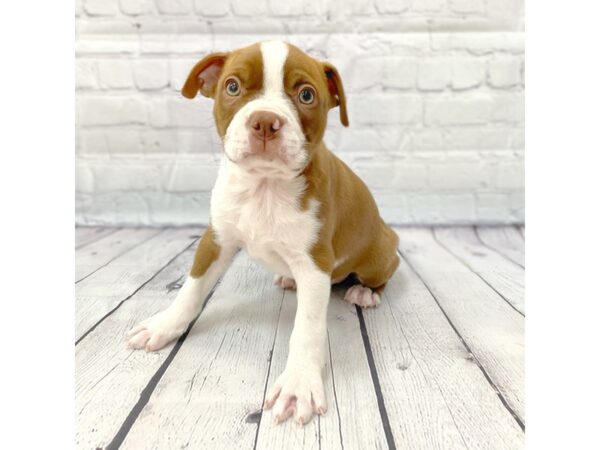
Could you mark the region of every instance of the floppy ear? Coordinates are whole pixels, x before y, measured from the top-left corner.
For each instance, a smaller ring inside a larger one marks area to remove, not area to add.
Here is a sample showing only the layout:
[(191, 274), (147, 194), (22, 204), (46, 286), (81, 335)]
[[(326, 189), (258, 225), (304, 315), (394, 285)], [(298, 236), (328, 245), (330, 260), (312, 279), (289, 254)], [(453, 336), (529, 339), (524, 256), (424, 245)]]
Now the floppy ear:
[(216, 90), (216, 86), (224, 65), (229, 54), (227, 53), (213, 53), (208, 55), (198, 62), (191, 70), (181, 91), (185, 97), (192, 99), (196, 96), (198, 91), (206, 97), (214, 98)]
[(342, 124), (347, 127), (349, 126), (348, 116), (347, 115), (346, 100), (341, 78), (336, 68), (331, 64), (325, 61), (323, 64), (329, 90), (332, 99), (331, 108), (338, 106), (340, 107), (340, 119)]

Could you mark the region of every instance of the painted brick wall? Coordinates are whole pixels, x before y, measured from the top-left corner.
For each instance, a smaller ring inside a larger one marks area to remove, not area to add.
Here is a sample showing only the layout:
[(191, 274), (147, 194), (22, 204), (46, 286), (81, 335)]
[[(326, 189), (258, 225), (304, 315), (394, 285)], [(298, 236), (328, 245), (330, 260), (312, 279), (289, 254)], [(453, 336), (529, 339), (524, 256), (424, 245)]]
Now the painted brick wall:
[(200, 97), (190, 102), (178, 93), (191, 66), (208, 51), (236, 48), (259, 40), (282, 38), (338, 66), (348, 92), (350, 128), (342, 128), (333, 109), (325, 142), (368, 182), (386, 219), (394, 223), (505, 223), (524, 221), (524, 33), (522, 0), (329, 0), (288, 1), (274, 0), (79, 0), (76, 4), (77, 26), (76, 59), (76, 187), (77, 221), (82, 224), (181, 224), (206, 223), (209, 197), (221, 151), (212, 122), (211, 101)]

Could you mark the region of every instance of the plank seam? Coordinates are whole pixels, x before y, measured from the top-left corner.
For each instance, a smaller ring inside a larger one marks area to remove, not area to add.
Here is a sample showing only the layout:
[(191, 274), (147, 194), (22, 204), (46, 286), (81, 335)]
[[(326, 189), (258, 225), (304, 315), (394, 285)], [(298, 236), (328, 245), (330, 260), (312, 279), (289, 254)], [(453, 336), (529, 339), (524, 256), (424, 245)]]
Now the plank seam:
[[(142, 391), (139, 399), (133, 407), (123, 422), (121, 426), (111, 441), (104, 450), (117, 450), (122, 444), (142, 411), (150, 400), (150, 398), (170, 364), (182, 346), (189, 333), (201, 315), (210, 299), (222, 280), (219, 278), (205, 300), (201, 310), (194, 320), (189, 325), (185, 332), (177, 341), (175, 345), (167, 357), (151, 378), (148, 383)], [(184, 250), (188, 249), (195, 241)]]
[(116, 259), (129, 252), (137, 248), (143, 244), (164, 232), (164, 230), (160, 230), (159, 232), (146, 238), (141, 241), (137, 243), (132, 247), (126, 249), (116, 255), (104, 264), (103, 264), (88, 274), (81, 278), (75, 281), (75, 285), (76, 284), (86, 279), (101, 269), (108, 265)]
[(277, 327), (276, 327), (269, 359), (267, 372), (263, 394), (262, 402), (260, 410), (260, 413), (257, 424), (257, 428), (253, 448), (253, 450), (256, 450), (260, 427), (264, 410), (264, 404), (266, 397), (268, 387), (270, 372), (272, 364), (274, 349), (277, 338), (282, 307), (285, 296), (285, 290), (283, 290), (282, 293), (279, 311), (277, 321)]
[(476, 271), (464, 260), (456, 254), (439, 240), (436, 234), (435, 229), (433, 229), (432, 232), (434, 239), (437, 243), (441, 247), (448, 253), (461, 263), (474, 274), (478, 277), (489, 287), (497, 294), (513, 309), (519, 314), (525, 318), (525, 313), (521, 311), (509, 300), (482, 276)]
[(359, 321), (360, 328), (369, 368), (375, 391), (376, 397), (384, 431), (389, 450), (396, 450), (396, 447), (383, 396), (377, 372), (375, 365), (369, 338), (361, 308), (355, 305)]
[(181, 251), (179, 252), (173, 257), (162, 267), (148, 279), (137, 288), (130, 294), (125, 298), (118, 303), (114, 308), (107, 313), (101, 318), (91, 327), (78, 339), (76, 340), (75, 345), (77, 345), (86, 337), (101, 323), (123, 305), (123, 303), (131, 298), (135, 295), (144, 287), (149, 283), (165, 269), (178, 257), (190, 248), (198, 239), (197, 237)]
[(446, 319), (467, 351), (472, 356), (473, 360), (480, 370), (492, 388), (503, 405), (513, 417), (521, 429), (525, 432), (525, 424), (508, 403), (481, 363), (472, 351), (467, 343), (450, 319), (427, 283), (410, 263), (408, 258), (398, 249), (398, 252), (403, 258), (406, 263), (416, 275), (423, 284), (438, 306)]
[(490, 245), (487, 244), (480, 236), (478, 227), (474, 226), (473, 228), (478, 239), (484, 246), (493, 251), (508, 261), (524, 269), (525, 269), (524, 265), (520, 264)]
[[(428, 378), (419, 361), (413, 352), (410, 342), (400, 322), (397, 320), (390, 302), (390, 299), (385, 290), (382, 293), (386, 300), (386, 303), (389, 309), (391, 315), (394, 321), (398, 326), (407, 345), (410, 354), (422, 375), (426, 380)], [(447, 410), (462, 441), (466, 448), (470, 448), (466, 442), (461, 430), (458, 426), (456, 420), (440, 385), (436, 377), (431, 377), (436, 386), (443, 400)]]
[[(338, 428), (340, 436), (340, 442), (342, 450), (344, 450), (343, 436), (342, 434), (341, 419), (338, 401), (337, 398), (337, 393), (336, 389), (334, 373), (332, 359), (331, 346), (329, 332), (327, 329), (327, 339), (329, 352), (330, 368), (331, 372), (333, 389), (334, 399), (338, 420)], [(319, 417), (319, 434), (320, 432), (320, 415)], [(320, 434), (319, 436), (319, 449), (320, 447)]]
[[(86, 246), (99, 241), (109, 236), (122, 229), (121, 227), (116, 227), (109, 233), (105, 235), (99, 236), (94, 239), (93, 239), (78, 246), (76, 245), (74, 250), (78, 250)], [(102, 230), (107, 229), (104, 227), (100, 229)]]

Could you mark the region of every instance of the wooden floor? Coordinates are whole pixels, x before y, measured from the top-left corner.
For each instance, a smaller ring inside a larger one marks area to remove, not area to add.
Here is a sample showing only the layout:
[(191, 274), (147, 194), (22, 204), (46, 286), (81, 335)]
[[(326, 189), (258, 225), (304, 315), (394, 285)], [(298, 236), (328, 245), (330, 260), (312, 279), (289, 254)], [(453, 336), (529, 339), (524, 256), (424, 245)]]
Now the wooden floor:
[(328, 355), (325, 378), (329, 409), (325, 417), (317, 417), (302, 429), (292, 421), (273, 426), (270, 411), (260, 412), (266, 390), (284, 368), (296, 305), (296, 295), (272, 285), (272, 275), (241, 252), (215, 289), (204, 311), (180, 340), (155, 354), (126, 349), (124, 333), (139, 321), (167, 307), (174, 298), (191, 264), (196, 242), (202, 229), (150, 229), (76, 228), (76, 443), (80, 449), (311, 449), (521, 448), (524, 443), (524, 229), (519, 227), (483, 228), (398, 228), (402, 264), (388, 285), (378, 308), (363, 311), (342, 301), (343, 289), (334, 287), (328, 313)]

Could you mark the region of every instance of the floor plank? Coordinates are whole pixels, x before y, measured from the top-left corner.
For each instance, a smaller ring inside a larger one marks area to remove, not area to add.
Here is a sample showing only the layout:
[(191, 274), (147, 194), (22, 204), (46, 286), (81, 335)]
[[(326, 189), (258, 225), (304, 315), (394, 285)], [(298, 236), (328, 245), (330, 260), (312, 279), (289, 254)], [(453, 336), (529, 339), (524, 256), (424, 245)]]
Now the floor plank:
[[(322, 417), (316, 417), (301, 429), (291, 420), (279, 425), (273, 425), (270, 412), (264, 413), (257, 441), (256, 449), (328, 449), (351, 448), (388, 449), (380, 416), (377, 411), (378, 406), (365, 352), (355, 306), (342, 301), (343, 289), (334, 289), (328, 310), (328, 360), (324, 379), (329, 411)], [(281, 312), (269, 376), (268, 386), (272, 385), (279, 374), (283, 371), (288, 354), (288, 344), (293, 326), (297, 301), (295, 291), (286, 291)], [(368, 416), (356, 413), (357, 404), (364, 411), (371, 411)], [(347, 382), (351, 377), (352, 383)]]
[(79, 249), (89, 244), (120, 230), (120, 228), (92, 227), (75, 227), (75, 248)]
[(523, 423), (524, 417), (524, 318), (473, 272), (460, 263), (457, 259), (435, 241), (432, 231), (424, 229), (399, 229), (401, 252), (429, 289), (452, 324), (490, 379), (498, 389), (507, 404)]
[(505, 257), (509, 259), (522, 267), (525, 267), (525, 248), (523, 235), (514, 227), (476, 227), (477, 234), (483, 243)]
[(123, 443), (122, 449), (211, 448), (252, 448), (257, 434), (256, 412), (260, 410), (264, 393), (270, 352), (273, 347), (279, 313), (284, 292), (272, 284), (272, 276), (249, 259), (245, 253), (240, 252), (164, 375)]
[(75, 258), (76, 256), (75, 279), (77, 283), (111, 261), (117, 257), (134, 248), (150, 238), (159, 234), (163, 230), (152, 228), (131, 228), (117, 231), (99, 240), (92, 242), (76, 251)]
[(472, 227), (449, 227), (434, 229), (434, 234), (438, 242), (483, 279), (520, 313), (525, 314), (524, 285), (524, 269), (520, 266), (500, 255), (481, 243)]
[(129, 413), (140, 397), (141, 392), (173, 349), (173, 345), (155, 353), (126, 349), (125, 333), (140, 321), (166, 308), (175, 297), (185, 274), (189, 271), (195, 250), (193, 245), (178, 257), (152, 280), (95, 328), (88, 336), (75, 347), (75, 359), (76, 375), (75, 379), (77, 423), (76, 438), (77, 448), (85, 449), (104, 448), (112, 440)]
[[(382, 303), (378, 308), (364, 312), (366, 325), (380, 382), (397, 448), (522, 448), (525, 435), (512, 416), (504, 406), (445, 317), (430, 293), (406, 262), (402, 262), (398, 271), (387, 284), (382, 297)], [(401, 240), (406, 239), (401, 229), (400, 234)]]
[(128, 252), (120, 256), (76, 285), (75, 317), (76, 339), (80, 340), (85, 333), (121, 302), (136, 292), (143, 284), (147, 282), (173, 258), (194, 242), (200, 230), (188, 228), (186, 229), (167, 229)]

